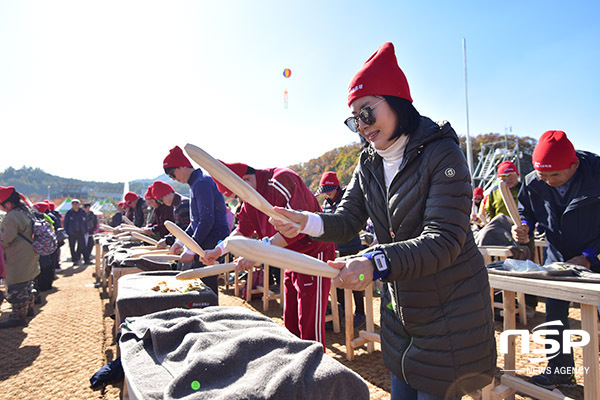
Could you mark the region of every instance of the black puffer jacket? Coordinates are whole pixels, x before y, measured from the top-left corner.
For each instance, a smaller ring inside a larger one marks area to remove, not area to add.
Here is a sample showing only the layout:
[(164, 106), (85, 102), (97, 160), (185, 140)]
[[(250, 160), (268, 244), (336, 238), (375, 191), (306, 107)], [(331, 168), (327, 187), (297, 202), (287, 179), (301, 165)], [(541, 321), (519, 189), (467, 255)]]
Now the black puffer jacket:
[(482, 258), (475, 245), (469, 225), (472, 192), (467, 164), (458, 144), (458, 138), (448, 122), (440, 126), (423, 116), (419, 126), (409, 139), (401, 166), (390, 184), (389, 193), (386, 189), (381, 157), (370, 147), (364, 151), (342, 201), (334, 214), (320, 214), (323, 220), (325, 233), (319, 240), (340, 242), (352, 237), (363, 227), (368, 216), (372, 219), (380, 245), (373, 247), (384, 251), (391, 267), (381, 302), (382, 348), (385, 365), (397, 376), (405, 379), (411, 387), (437, 396), (458, 397), (489, 384), (496, 367), (496, 354), (488, 278)]

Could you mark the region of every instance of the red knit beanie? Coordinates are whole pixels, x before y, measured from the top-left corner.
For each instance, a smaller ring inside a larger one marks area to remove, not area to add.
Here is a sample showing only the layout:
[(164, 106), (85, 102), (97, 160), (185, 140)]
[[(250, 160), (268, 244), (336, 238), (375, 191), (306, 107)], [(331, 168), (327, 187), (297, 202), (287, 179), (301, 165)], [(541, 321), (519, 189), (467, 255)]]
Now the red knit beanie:
[(533, 168), (539, 171), (558, 171), (568, 169), (578, 159), (574, 147), (563, 131), (546, 131), (540, 138), (532, 154)]
[(519, 176), (519, 173), (515, 165), (512, 161), (507, 160), (499, 164), (497, 168), (497, 176), (499, 177), (506, 174), (515, 173)]
[(184, 154), (182, 150), (179, 146), (175, 146), (175, 147), (171, 149), (169, 153), (165, 158), (163, 162), (163, 168), (191, 167), (192, 165), (188, 158)]
[(34, 208), (41, 213), (45, 213), (48, 209), (48, 204), (45, 202), (37, 202), (33, 204), (33, 206)]
[(317, 195), (330, 192), (340, 187), (339, 180), (335, 171), (325, 171), (322, 175), (319, 185), (319, 187), (315, 195)]
[(0, 203), (2, 203), (6, 201), (13, 193), (15, 189), (13, 188), (15, 187), (11, 186), (6, 187), (0, 186)]
[(483, 199), (484, 195), (484, 191), (482, 187), (476, 187), (473, 191), (473, 198), (478, 198)]
[(149, 199), (155, 200), (156, 199), (153, 194), (153, 184), (149, 185), (144, 195), (144, 199), (148, 200)]
[(353, 77), (349, 85), (348, 106), (355, 100), (362, 97), (370, 95), (389, 95), (403, 98), (412, 102), (409, 86), (406, 78), (403, 72), (398, 65), (394, 50), (393, 43), (387, 42), (380, 47), (364, 64), (357, 74)]
[(139, 197), (135, 192), (131, 192), (131, 191), (126, 194), (125, 193), (124, 200), (125, 202), (127, 207), (132, 207), (132, 203), (136, 201)]
[[(241, 178), (247, 174), (248, 168), (248, 164), (238, 163), (226, 163), (220, 160), (218, 160), (226, 166), (237, 175)], [(234, 193), (214, 178), (213, 179), (217, 185), (219, 191), (226, 197), (231, 197)]]
[(159, 199), (173, 192), (174, 192), (174, 188), (169, 184), (165, 182), (158, 180), (160, 181), (155, 181), (152, 186), (152, 192), (155, 199)]

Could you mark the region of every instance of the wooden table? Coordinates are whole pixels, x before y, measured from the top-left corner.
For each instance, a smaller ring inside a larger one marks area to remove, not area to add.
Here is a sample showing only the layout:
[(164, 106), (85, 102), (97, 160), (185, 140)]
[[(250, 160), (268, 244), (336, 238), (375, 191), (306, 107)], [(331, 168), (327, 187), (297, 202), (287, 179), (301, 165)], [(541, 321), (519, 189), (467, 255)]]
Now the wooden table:
[[(600, 372), (598, 350), (598, 321), (597, 306), (600, 306), (600, 284), (565, 281), (535, 279), (501, 275), (489, 274), (490, 287), (503, 290), (504, 308), (504, 330), (515, 329), (515, 293), (519, 292), (544, 297), (574, 302), (581, 304), (581, 328), (590, 334), (590, 341), (583, 349), (583, 366), (590, 368), (584, 376), (584, 398), (594, 400), (600, 398)], [(556, 393), (544, 389), (514, 377), (514, 372), (516, 364), (515, 349), (515, 336), (511, 335), (508, 341), (508, 352), (504, 359), (504, 368), (506, 372), (501, 380), (502, 385), (518, 390), (541, 399), (562, 398), (556, 397)], [(514, 398), (514, 392), (507, 394)], [(504, 399), (507, 396), (499, 396)]]

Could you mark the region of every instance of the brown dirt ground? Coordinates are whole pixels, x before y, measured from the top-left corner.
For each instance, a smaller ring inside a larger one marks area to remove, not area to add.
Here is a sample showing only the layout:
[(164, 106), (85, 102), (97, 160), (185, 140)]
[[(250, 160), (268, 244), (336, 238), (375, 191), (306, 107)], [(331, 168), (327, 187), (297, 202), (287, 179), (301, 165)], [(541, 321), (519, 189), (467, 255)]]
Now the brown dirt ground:
[[(116, 347), (112, 330), (114, 321), (109, 317), (113, 310), (103, 289), (94, 287), (93, 266), (74, 266), (66, 260), (68, 249), (63, 248), (63, 264), (52, 290), (42, 293), (42, 303), (36, 306), (36, 314), (26, 328), (0, 329), (0, 399), (118, 399), (120, 395), (120, 386), (108, 386), (95, 392), (89, 388), (89, 378), (102, 366), (116, 357)], [(346, 361), (343, 328), (341, 333), (327, 332), (327, 354), (362, 376), (368, 384), (372, 399), (389, 399), (390, 386), (389, 372), (383, 365), (379, 344), (375, 344), (375, 352), (369, 355), (364, 347), (357, 349), (354, 361)], [(262, 313), (262, 300), (254, 300), (248, 303), (234, 296), (231, 286), (227, 291), (222, 285), (219, 297), (221, 305), (246, 307), (270, 317), (283, 326), (282, 310), (277, 302), (271, 301), (268, 312)], [(525, 328), (531, 329), (544, 321), (544, 303), (540, 302), (535, 316)], [(573, 306), (570, 313), (572, 329), (580, 329), (580, 312), (578, 306)], [(583, 398), (583, 376), (577, 375), (579, 387), (564, 393), (578, 399)], [(525, 355), (517, 353), (517, 368), (523, 370), (518, 375), (526, 374), (526, 368), (531, 366)], [(5, 302), (0, 308), (0, 320), (6, 320), (11, 307)], [(375, 321), (379, 321), (379, 299), (376, 294), (374, 301)], [(580, 349), (576, 349), (575, 358), (577, 367), (582, 367), (582, 354)], [(498, 354), (498, 367), (503, 367), (503, 356)], [(496, 321), (496, 336), (498, 340), (501, 324)], [(516, 395), (518, 399), (529, 399), (530, 397)]]

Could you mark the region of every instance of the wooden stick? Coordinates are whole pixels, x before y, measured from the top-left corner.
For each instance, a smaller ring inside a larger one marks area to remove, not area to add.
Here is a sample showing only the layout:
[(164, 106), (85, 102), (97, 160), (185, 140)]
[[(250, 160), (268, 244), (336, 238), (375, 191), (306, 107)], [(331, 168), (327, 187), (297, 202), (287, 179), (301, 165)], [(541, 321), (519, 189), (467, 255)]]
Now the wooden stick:
[(191, 237), (177, 225), (171, 221), (165, 221), (165, 227), (178, 239), (183, 243), (186, 247), (202, 257), (204, 257), (205, 253), (204, 251), (195, 240)]
[(210, 266), (190, 270), (182, 272), (175, 276), (177, 280), (185, 280), (199, 278), (203, 278), (208, 276), (212, 276), (219, 275), (236, 269), (236, 263), (227, 263), (225, 264), (217, 264)]
[(290, 250), (273, 245), (266, 244), (260, 241), (241, 237), (229, 237), (224, 241), (226, 249), (237, 255), (244, 257), (250, 260), (309, 275), (320, 276), (331, 278), (335, 278), (339, 274), (339, 270), (332, 267), (324, 262), (312, 257)]
[(126, 258), (132, 260), (137, 260), (143, 258), (160, 261), (161, 260), (165, 261), (169, 261), (180, 260), (181, 256), (182, 255), (168, 254), (138, 254), (131, 257)]
[(115, 228), (111, 226), (104, 224), (99, 224), (99, 228), (102, 230), (110, 232), (114, 232), (115, 230)]
[(211, 156), (200, 148), (191, 144), (186, 144), (185, 149), (188, 154), (194, 161), (207, 170), (209, 174), (220, 182), (239, 197), (270, 217), (276, 220), (291, 224), (299, 229), (301, 227), (282, 215), (276, 212), (273, 207), (265, 198), (222, 163)]
[(139, 228), (135, 226), (123, 225), (119, 228), (119, 229), (124, 232), (136, 232), (140, 233), (144, 231), (142, 228)]
[(123, 220), (125, 224), (133, 226), (135, 226), (135, 224), (128, 218), (124, 215), (122, 216), (122, 220)]
[(142, 234), (138, 232), (130, 232), (131, 236), (135, 239), (143, 241), (152, 245), (157, 245), (158, 241), (154, 239)]
[[(518, 209), (511, 192), (506, 183), (500, 180), (499, 185), (500, 193), (503, 200), (508, 210), (510, 217), (515, 225), (519, 228), (522, 224), (521, 219), (519, 214)], [(525, 242), (525, 243), (529, 243), (529, 239)]]

